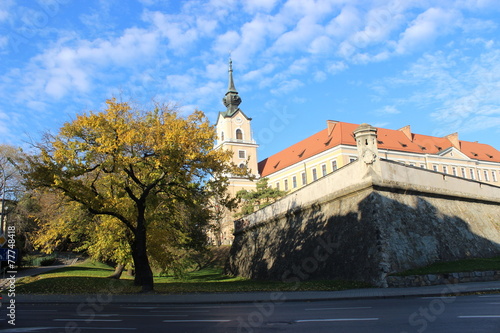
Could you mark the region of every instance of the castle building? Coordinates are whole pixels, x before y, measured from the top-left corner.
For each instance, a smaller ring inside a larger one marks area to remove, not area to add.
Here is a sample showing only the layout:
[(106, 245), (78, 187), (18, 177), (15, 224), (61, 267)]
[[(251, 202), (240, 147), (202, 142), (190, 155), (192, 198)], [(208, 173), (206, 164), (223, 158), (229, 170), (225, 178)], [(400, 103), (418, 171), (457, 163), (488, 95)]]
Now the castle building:
[[(227, 109), (219, 114), (216, 125), (218, 137), (216, 148), (233, 150), (233, 163), (247, 167), (256, 178), (267, 177), (270, 185), (285, 191), (292, 192), (319, 179), (356, 160), (358, 155), (354, 132), (360, 125), (339, 121), (327, 120), (325, 129), (257, 163), (257, 144), (252, 136), (251, 119), (239, 107), (241, 99), (234, 85), (232, 66), (230, 61), (229, 66), (229, 84), (223, 102)], [(442, 137), (437, 137), (412, 133), (409, 125), (397, 130), (377, 128), (377, 138), (378, 154), (380, 158), (399, 162), (406, 165), (429, 170), (451, 176), (465, 178), (470, 180), (500, 185), (500, 151), (487, 144), (459, 140), (458, 132)], [(255, 181), (231, 175), (229, 191), (233, 196), (241, 189), (255, 189)], [(231, 243), (234, 214), (227, 214), (224, 223), (224, 243)]]
[[(409, 125), (397, 130), (377, 128), (377, 141), (380, 158), (399, 162), (407, 165), (430, 170), (453, 176), (499, 185), (500, 177), (500, 152), (490, 145), (459, 140), (457, 133), (441, 137), (437, 137), (412, 133)], [(267, 177), (271, 185), (287, 191), (294, 191), (356, 160), (358, 155), (353, 131), (360, 125), (343, 122), (329, 120), (325, 129), (259, 162), (259, 173), (261, 177)]]

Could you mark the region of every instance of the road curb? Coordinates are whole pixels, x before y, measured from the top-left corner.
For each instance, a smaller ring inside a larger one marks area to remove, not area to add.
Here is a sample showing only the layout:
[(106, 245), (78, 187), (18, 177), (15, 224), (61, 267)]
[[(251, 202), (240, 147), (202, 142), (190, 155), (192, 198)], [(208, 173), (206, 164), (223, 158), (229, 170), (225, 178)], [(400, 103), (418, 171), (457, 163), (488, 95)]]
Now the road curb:
[(196, 304), (219, 303), (237, 303), (270, 302), (275, 303), (301, 301), (321, 301), (367, 299), (394, 298), (429, 297), (437, 297), (454, 296), (481, 293), (499, 293), (500, 298), (500, 281), (491, 281), (493, 282), (474, 283), (452, 284), (422, 287), (404, 288), (377, 288), (355, 289), (340, 291), (290, 291), (258, 292), (226, 293), (167, 294), (113, 294), (106, 292), (97, 294), (51, 295), (40, 295), (18, 294), (15, 299), (16, 303), (40, 303), (77, 304), (91, 301), (103, 303), (124, 304)]

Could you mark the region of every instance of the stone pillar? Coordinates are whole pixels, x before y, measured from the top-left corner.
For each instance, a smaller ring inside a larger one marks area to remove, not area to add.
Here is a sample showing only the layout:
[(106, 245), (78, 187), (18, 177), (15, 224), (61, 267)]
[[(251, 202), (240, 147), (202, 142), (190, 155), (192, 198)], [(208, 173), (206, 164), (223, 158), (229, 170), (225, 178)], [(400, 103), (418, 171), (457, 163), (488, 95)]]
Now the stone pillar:
[(357, 128), (353, 131), (356, 140), (358, 155), (358, 159), (360, 162), (362, 170), (368, 171), (368, 169), (372, 169), (376, 173), (380, 175), (380, 166), (378, 152), (377, 133), (377, 129), (369, 124), (363, 123)]

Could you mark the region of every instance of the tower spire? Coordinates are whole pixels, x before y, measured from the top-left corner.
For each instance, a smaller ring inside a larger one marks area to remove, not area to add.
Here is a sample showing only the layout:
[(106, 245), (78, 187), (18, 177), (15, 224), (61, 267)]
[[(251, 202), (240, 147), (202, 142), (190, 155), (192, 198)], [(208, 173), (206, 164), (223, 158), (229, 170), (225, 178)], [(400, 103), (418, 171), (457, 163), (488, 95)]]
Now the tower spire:
[(232, 116), (238, 109), (239, 104), (241, 103), (241, 99), (235, 87), (233, 77), (232, 61), (230, 57), (229, 62), (229, 71), (228, 90), (223, 98), (223, 102), (227, 109), (225, 114), (228, 116)]
[(228, 69), (229, 74), (228, 87), (228, 92), (232, 92), (237, 93), (236, 89), (234, 85), (234, 82), (232, 72), (233, 74), (232, 65), (232, 60), (230, 57), (229, 62), (229, 71)]

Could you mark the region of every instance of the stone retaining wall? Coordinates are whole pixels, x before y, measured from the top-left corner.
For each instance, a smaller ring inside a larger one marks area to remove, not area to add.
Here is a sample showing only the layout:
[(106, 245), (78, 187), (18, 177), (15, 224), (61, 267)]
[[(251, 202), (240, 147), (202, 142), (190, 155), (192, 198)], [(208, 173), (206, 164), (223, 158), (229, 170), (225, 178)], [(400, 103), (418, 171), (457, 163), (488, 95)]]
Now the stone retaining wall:
[(500, 287), (500, 271), (483, 271), (463, 272), (455, 273), (433, 274), (421, 275), (399, 276), (388, 276), (387, 279), (388, 287), (414, 287), (436, 285), (475, 282), (498, 281)]
[[(382, 287), (388, 287), (387, 277), (392, 274), (428, 265), (440, 261), (451, 261), (469, 258), (486, 258), (500, 256), (500, 187), (441, 174), (423, 169), (410, 167), (386, 160), (366, 161), (358, 160), (294, 192), (275, 203), (235, 222), (235, 237), (226, 267), (226, 273), (249, 278), (290, 282), (312, 279), (338, 279), (364, 281)], [(429, 277), (425, 283), (434, 282), (434, 277)]]

